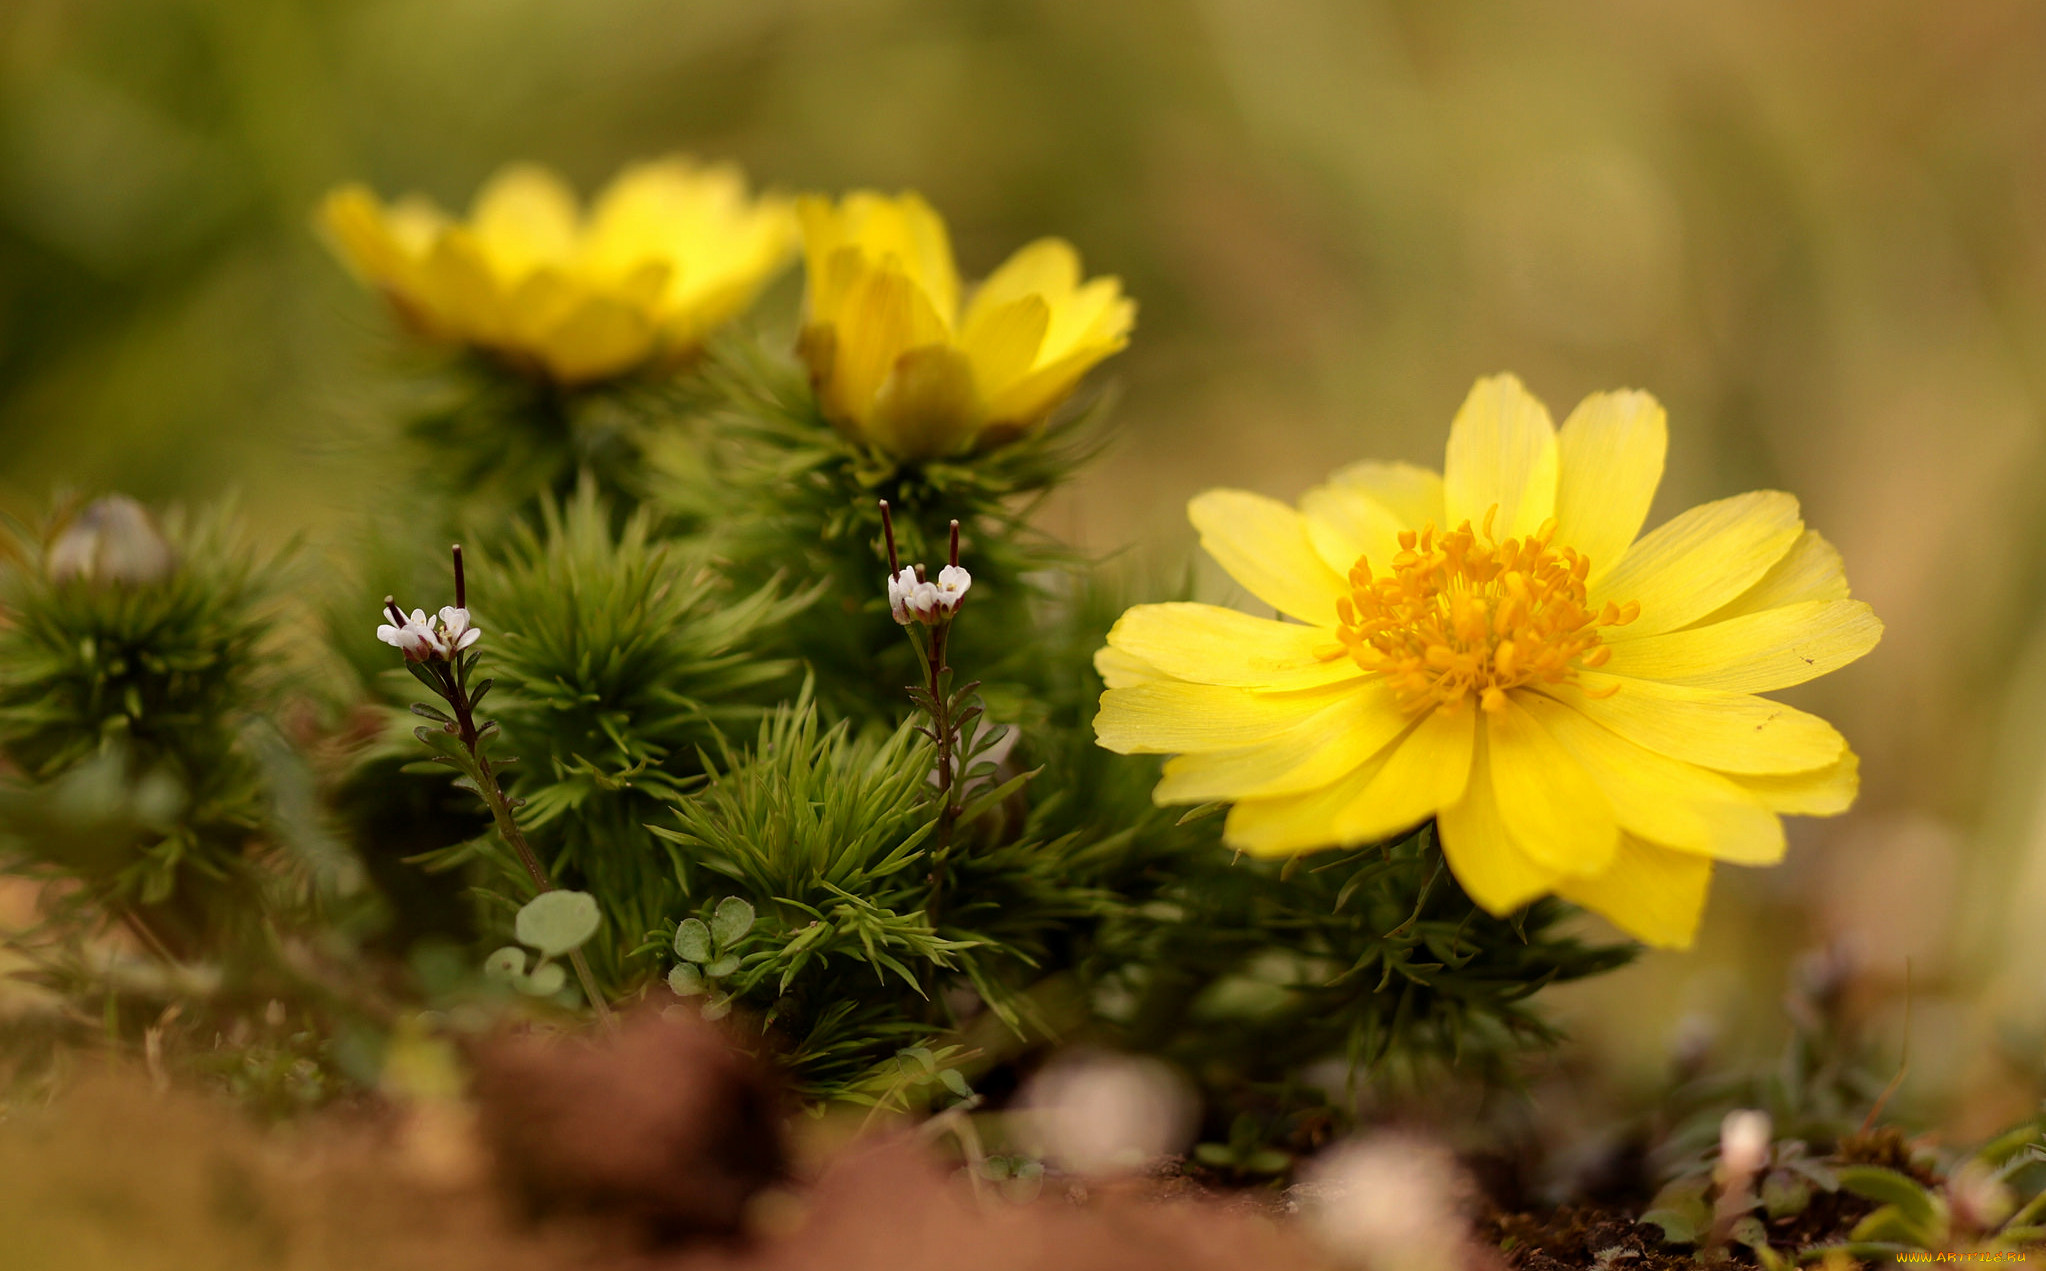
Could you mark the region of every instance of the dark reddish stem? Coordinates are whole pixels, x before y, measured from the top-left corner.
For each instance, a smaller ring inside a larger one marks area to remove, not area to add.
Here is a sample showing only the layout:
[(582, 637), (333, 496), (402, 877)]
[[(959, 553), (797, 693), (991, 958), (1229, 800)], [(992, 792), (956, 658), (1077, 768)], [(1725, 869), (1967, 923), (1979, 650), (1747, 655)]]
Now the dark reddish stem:
[(891, 578), (899, 574), (900, 569), (895, 538), (892, 525), (891, 509), (888, 501), (884, 499), (878, 501), (883, 523), (889, 569)]
[(949, 531), (949, 565), (956, 568), (959, 564), (960, 546), (960, 523), (955, 519), (950, 522)]
[(452, 552), (456, 608), (466, 609), (466, 585), (463, 552), (461, 544), (452, 544)]

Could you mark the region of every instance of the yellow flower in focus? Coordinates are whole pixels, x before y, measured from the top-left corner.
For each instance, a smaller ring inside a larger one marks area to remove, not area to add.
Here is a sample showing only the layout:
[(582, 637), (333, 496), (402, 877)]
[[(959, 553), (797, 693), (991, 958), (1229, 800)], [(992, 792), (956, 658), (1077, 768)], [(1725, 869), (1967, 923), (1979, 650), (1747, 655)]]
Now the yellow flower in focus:
[(1560, 428), (1514, 377), (1479, 381), (1452, 425), (1443, 475), (1408, 465), (1364, 463), (1340, 472), (1293, 507), (1245, 491), (1211, 490), (1189, 504), (1203, 546), (1240, 585), (1296, 622), (1195, 603), (1136, 606), (1119, 619), (1095, 661), (1107, 684), (1095, 725), (1100, 744), (1122, 753), (1172, 753), (1154, 797), (1161, 803), (1232, 802), (1223, 840), (1249, 854), (1278, 855), (1385, 840), (1434, 817), (1443, 853), (1466, 893), (1497, 916), (1550, 892), (1589, 908), (1651, 945), (1686, 946), (1694, 936), (1715, 860), (1758, 866), (1778, 862), (1786, 846), (1779, 814), (1831, 815), (1846, 810), (1858, 790), (1857, 759), (1825, 720), (1758, 696), (1832, 671), (1872, 649), (1882, 627), (1867, 605), (1851, 599), (1838, 552), (1803, 524), (1793, 496), (1761, 491), (1702, 505), (1637, 538), (1662, 473), (1667, 435), (1662, 407), (1638, 391), (1588, 397)]
[(413, 196), (387, 206), (361, 185), (344, 187), (326, 198), (319, 219), (339, 254), (362, 279), (383, 291), (409, 322), (430, 338), (477, 347), (572, 386), (612, 377), (657, 360), (680, 358), (695, 350), (712, 330), (742, 311), (791, 254), (796, 226), (786, 200), (750, 197), (738, 168), (671, 158), (627, 167), (583, 212), (573, 191), (549, 170), (528, 164), (505, 167), (478, 192), (468, 221), (455, 222), (430, 203)]
[(801, 344), (823, 413), (843, 433), (903, 459), (928, 459), (1012, 439), (1038, 422), (1067, 397), (1090, 367), (1126, 346), (1136, 311), (1114, 276), (1082, 281), (1080, 258), (1069, 243), (1047, 237), (1024, 246), (995, 271), (961, 308), (961, 287), (944, 223), (920, 197), (857, 192), (837, 204), (812, 196), (798, 201), (809, 289)]

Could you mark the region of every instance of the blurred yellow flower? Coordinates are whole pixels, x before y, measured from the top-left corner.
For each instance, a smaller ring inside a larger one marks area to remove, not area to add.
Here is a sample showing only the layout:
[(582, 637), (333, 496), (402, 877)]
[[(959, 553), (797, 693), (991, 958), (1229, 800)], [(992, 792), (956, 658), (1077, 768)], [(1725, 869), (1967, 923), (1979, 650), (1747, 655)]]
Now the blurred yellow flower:
[(326, 198), (319, 218), (337, 252), (363, 280), (383, 291), (406, 319), (429, 338), (477, 347), (564, 384), (583, 384), (691, 353), (712, 330), (744, 309), (793, 251), (795, 224), (786, 200), (750, 197), (738, 168), (670, 158), (627, 167), (598, 195), (585, 216), (573, 191), (547, 169), (523, 164), (502, 169), (478, 193), (467, 222), (455, 222), (428, 201), (412, 196), (388, 206), (359, 184), (338, 189)]
[(961, 287), (944, 223), (919, 196), (856, 192), (836, 204), (816, 196), (798, 200), (809, 289), (801, 343), (824, 415), (845, 434), (903, 459), (927, 459), (1011, 440), (1044, 418), (1096, 363), (1125, 347), (1136, 308), (1113, 276), (1082, 281), (1080, 259), (1070, 243), (1042, 238), (1018, 250), (977, 289), (961, 311)]
[(1432, 818), (1453, 874), (1479, 906), (1501, 915), (1551, 891), (1597, 912), (1646, 943), (1683, 947), (1693, 939), (1715, 860), (1765, 866), (1784, 854), (1781, 814), (1832, 815), (1847, 809), (1858, 788), (1857, 758), (1825, 720), (1755, 695), (1823, 675), (1870, 651), (1882, 630), (1867, 604), (1851, 600), (1838, 552), (1802, 523), (1795, 498), (1766, 490), (1699, 506), (1637, 539), (1664, 467), (1665, 412), (1638, 391), (1592, 395), (1556, 430), (1545, 407), (1510, 376), (1479, 381), (1452, 425), (1443, 475), (1407, 465), (1366, 463), (1339, 472), (1292, 507), (1245, 491), (1211, 490), (1189, 504), (1204, 547), (1243, 588), (1296, 623), (1190, 602), (1132, 607), (1095, 658), (1107, 686), (1095, 726), (1100, 744), (1121, 753), (1172, 753), (1154, 797), (1161, 803), (1233, 802), (1223, 839), (1243, 851), (1269, 856), (1384, 840)]

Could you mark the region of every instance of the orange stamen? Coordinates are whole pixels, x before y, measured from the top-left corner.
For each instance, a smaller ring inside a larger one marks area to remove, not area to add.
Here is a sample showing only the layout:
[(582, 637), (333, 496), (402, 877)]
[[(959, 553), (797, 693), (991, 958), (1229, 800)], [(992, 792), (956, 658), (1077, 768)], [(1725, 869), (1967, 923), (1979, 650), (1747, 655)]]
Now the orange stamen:
[(1511, 691), (1524, 686), (1573, 682), (1579, 668), (1604, 666), (1611, 651), (1602, 645), (1601, 628), (1625, 625), (1639, 616), (1638, 603), (1587, 608), (1588, 560), (1572, 548), (1550, 545), (1557, 528), (1552, 518), (1525, 539), (1494, 540), (1495, 505), (1475, 531), (1469, 521), (1445, 534), (1430, 526), (1400, 533), (1389, 574), (1379, 574), (1361, 557), (1349, 573), (1351, 595), (1338, 603), (1338, 641), (1361, 668), (1383, 675), (1405, 710), (1453, 709), (1474, 696), (1488, 713), (1504, 710)]

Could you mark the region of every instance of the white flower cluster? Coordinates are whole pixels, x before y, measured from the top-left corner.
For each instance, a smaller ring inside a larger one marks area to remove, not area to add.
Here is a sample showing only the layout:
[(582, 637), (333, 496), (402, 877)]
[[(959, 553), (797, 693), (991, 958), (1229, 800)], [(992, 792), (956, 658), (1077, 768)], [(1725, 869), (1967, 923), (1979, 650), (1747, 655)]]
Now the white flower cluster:
[(891, 610), (896, 621), (905, 625), (915, 622), (931, 625), (947, 620), (958, 607), (972, 582), (971, 574), (961, 566), (949, 565), (939, 571), (936, 581), (920, 580), (913, 568), (905, 568), (887, 579), (887, 589)]
[(433, 616), (415, 608), (408, 617), (391, 607), (390, 616), (404, 617), (402, 624), (384, 623), (377, 628), (377, 639), (401, 650), (408, 661), (419, 662), (449, 659), (473, 645), (481, 637), (481, 630), (471, 626), (469, 611), (448, 605)]

